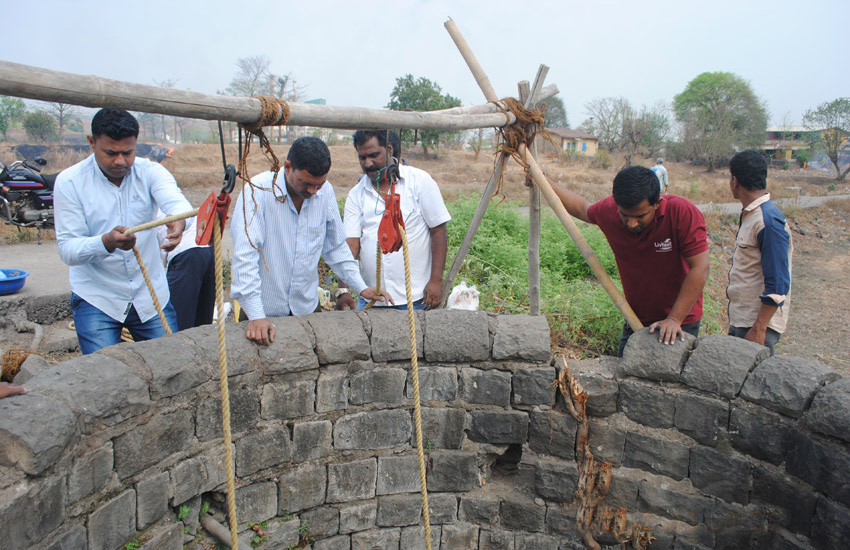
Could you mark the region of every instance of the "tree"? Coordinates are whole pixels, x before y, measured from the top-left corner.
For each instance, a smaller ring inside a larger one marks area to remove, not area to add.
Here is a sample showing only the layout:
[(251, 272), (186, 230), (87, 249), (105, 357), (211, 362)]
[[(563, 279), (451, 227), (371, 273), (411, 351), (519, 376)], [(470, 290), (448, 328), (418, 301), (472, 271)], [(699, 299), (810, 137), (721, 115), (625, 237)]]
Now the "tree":
[(57, 102), (47, 102), (43, 110), (55, 118), (58, 123), (58, 139), (61, 144), (64, 137), (65, 128), (74, 120), (79, 117), (79, 111), (74, 105)]
[(647, 130), (642, 141), (642, 145), (646, 150), (647, 155), (651, 157), (656, 157), (660, 155), (661, 151), (668, 139), (671, 128), (669, 113), (669, 104), (663, 101), (661, 101), (647, 113)]
[(850, 165), (842, 172), (839, 162), (840, 149), (847, 143), (850, 132), (850, 97), (843, 97), (830, 102), (821, 103), (817, 108), (806, 111), (803, 117), (804, 125), (812, 129), (818, 126), (820, 130), (816, 145), (823, 150), (835, 167), (837, 172), (837, 181), (843, 181), (850, 170)]
[(692, 160), (702, 160), (707, 163), (709, 172), (713, 170), (721, 158), (735, 150), (760, 145), (764, 140), (767, 123), (767, 111), (763, 101), (755, 94), (747, 81), (735, 74), (726, 72), (707, 72), (699, 75), (688, 84), (683, 92), (675, 96), (673, 106), (676, 119), (680, 123), (688, 157)]
[(585, 104), (585, 111), (591, 116), (582, 123), (582, 129), (596, 136), (599, 140), (600, 145), (613, 152), (621, 147), (623, 139), (623, 127), (624, 121), (632, 110), (629, 101), (623, 97), (607, 97), (603, 98), (596, 98)]
[(40, 111), (35, 111), (27, 114), (23, 122), (23, 126), (28, 136), (32, 139), (46, 142), (55, 139), (57, 135), (57, 123), (55, 118), (46, 112)]
[[(411, 73), (396, 79), (396, 84), (390, 95), (390, 102), (385, 106), (391, 110), (406, 111), (431, 111), (460, 106), (461, 100), (448, 94), (443, 94), (440, 86), (435, 82), (423, 77), (415, 79)], [(453, 134), (453, 132), (430, 130), (415, 131), (411, 134), (410, 130), (402, 130), (401, 135), (402, 142), (415, 145), (420, 140), (425, 154), (428, 155), (428, 147), (437, 147), (441, 139)]]
[(2, 132), (4, 142), (7, 138), (7, 132), (10, 126), (23, 118), (26, 108), (24, 103), (20, 98), (16, 98), (4, 96), (0, 96), (0, 132)]
[(567, 112), (563, 102), (562, 98), (556, 95), (547, 99), (542, 103), (545, 105), (545, 127), (558, 128), (569, 128), (569, 124)]
[(237, 71), (230, 84), (226, 89), (227, 93), (231, 95), (248, 97), (253, 96), (267, 89), (270, 75), (269, 68), (271, 61), (266, 55), (257, 55), (252, 57), (238, 58), (236, 63)]

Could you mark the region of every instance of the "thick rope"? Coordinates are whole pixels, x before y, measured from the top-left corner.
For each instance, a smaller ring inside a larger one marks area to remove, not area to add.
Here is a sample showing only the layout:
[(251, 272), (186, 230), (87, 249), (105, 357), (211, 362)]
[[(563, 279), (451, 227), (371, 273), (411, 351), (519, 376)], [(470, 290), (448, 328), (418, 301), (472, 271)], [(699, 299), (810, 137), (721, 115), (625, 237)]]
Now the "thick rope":
[(145, 266), (137, 246), (133, 246), (133, 251), (142, 273), (145, 282), (153, 301), (153, 302), (166, 334), (171, 335), (172, 331), (168, 323), (161, 305), (159, 301), (154, 288), (148, 272)]
[(403, 228), (399, 228), (402, 237), (408, 317), (409, 325), (413, 390), (414, 388), (414, 414), (416, 433), (417, 452), (418, 456), (425, 534), (426, 549), (431, 550), (431, 535), (428, 496), (426, 481), (426, 470), (424, 456), (421, 417), (421, 408), (418, 369), (418, 356), (417, 352), (415, 322), (412, 295), (410, 266), (408, 244), (406, 232)]
[(220, 374), (221, 404), (223, 435), (223, 441), (225, 448), (225, 465), (227, 472), (227, 496), (228, 515), (231, 538), (231, 550), (238, 550), (236, 509), (235, 500), (235, 482), (232, 451), (232, 443), (226, 348), (224, 307), (223, 300), (223, 280), (221, 234), (220, 220), (217, 213), (214, 217), (213, 235), (214, 239), (214, 256), (216, 283), (216, 296), (218, 317), (217, 321)]
[[(381, 292), (382, 268), (382, 252), (380, 244), (380, 240), (377, 241), (376, 262), (376, 275), (377, 279), (376, 288), (376, 292), (379, 296)], [(371, 300), (363, 309), (364, 311), (372, 307), (378, 300)]]

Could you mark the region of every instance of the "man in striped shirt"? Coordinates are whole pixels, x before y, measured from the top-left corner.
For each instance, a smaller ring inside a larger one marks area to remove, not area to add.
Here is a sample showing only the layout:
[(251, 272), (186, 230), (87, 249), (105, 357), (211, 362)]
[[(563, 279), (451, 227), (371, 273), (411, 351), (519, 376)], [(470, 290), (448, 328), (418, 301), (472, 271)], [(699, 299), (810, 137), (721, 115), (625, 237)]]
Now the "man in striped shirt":
[(267, 345), (274, 341), (275, 327), (267, 317), (307, 314), (316, 311), (318, 304), (318, 261), (321, 256), (341, 280), (367, 300), (393, 301), (387, 292), (377, 293), (375, 288), (367, 287), (360, 274), (359, 267), (345, 240), (345, 232), (333, 189), (326, 179), (331, 165), (330, 153), (324, 142), (314, 137), (303, 137), (293, 142), (283, 167), (283, 178), (279, 173), (265, 172), (254, 177), (237, 199), (231, 226), (231, 233), (234, 244), (231, 296), (239, 301), (249, 320), (246, 335), (251, 340)]

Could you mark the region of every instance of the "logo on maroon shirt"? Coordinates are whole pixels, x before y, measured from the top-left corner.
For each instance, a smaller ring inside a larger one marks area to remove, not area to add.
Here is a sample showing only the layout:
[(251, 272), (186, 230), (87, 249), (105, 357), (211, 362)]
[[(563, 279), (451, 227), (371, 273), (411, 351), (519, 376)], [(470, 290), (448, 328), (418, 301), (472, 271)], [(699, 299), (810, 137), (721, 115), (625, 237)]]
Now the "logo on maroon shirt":
[(671, 239), (669, 237), (663, 241), (659, 242), (653, 242), (657, 252), (671, 252), (673, 248)]

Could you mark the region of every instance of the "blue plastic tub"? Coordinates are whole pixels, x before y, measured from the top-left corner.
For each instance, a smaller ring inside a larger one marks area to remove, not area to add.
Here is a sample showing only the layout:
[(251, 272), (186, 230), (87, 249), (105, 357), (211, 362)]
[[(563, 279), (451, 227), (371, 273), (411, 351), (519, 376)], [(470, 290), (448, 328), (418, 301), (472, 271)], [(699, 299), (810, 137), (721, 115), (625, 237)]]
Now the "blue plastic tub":
[(24, 286), (26, 278), (29, 274), (27, 271), (18, 269), (0, 269), (6, 276), (0, 279), (0, 295), (5, 295), (12, 294), (20, 290)]

